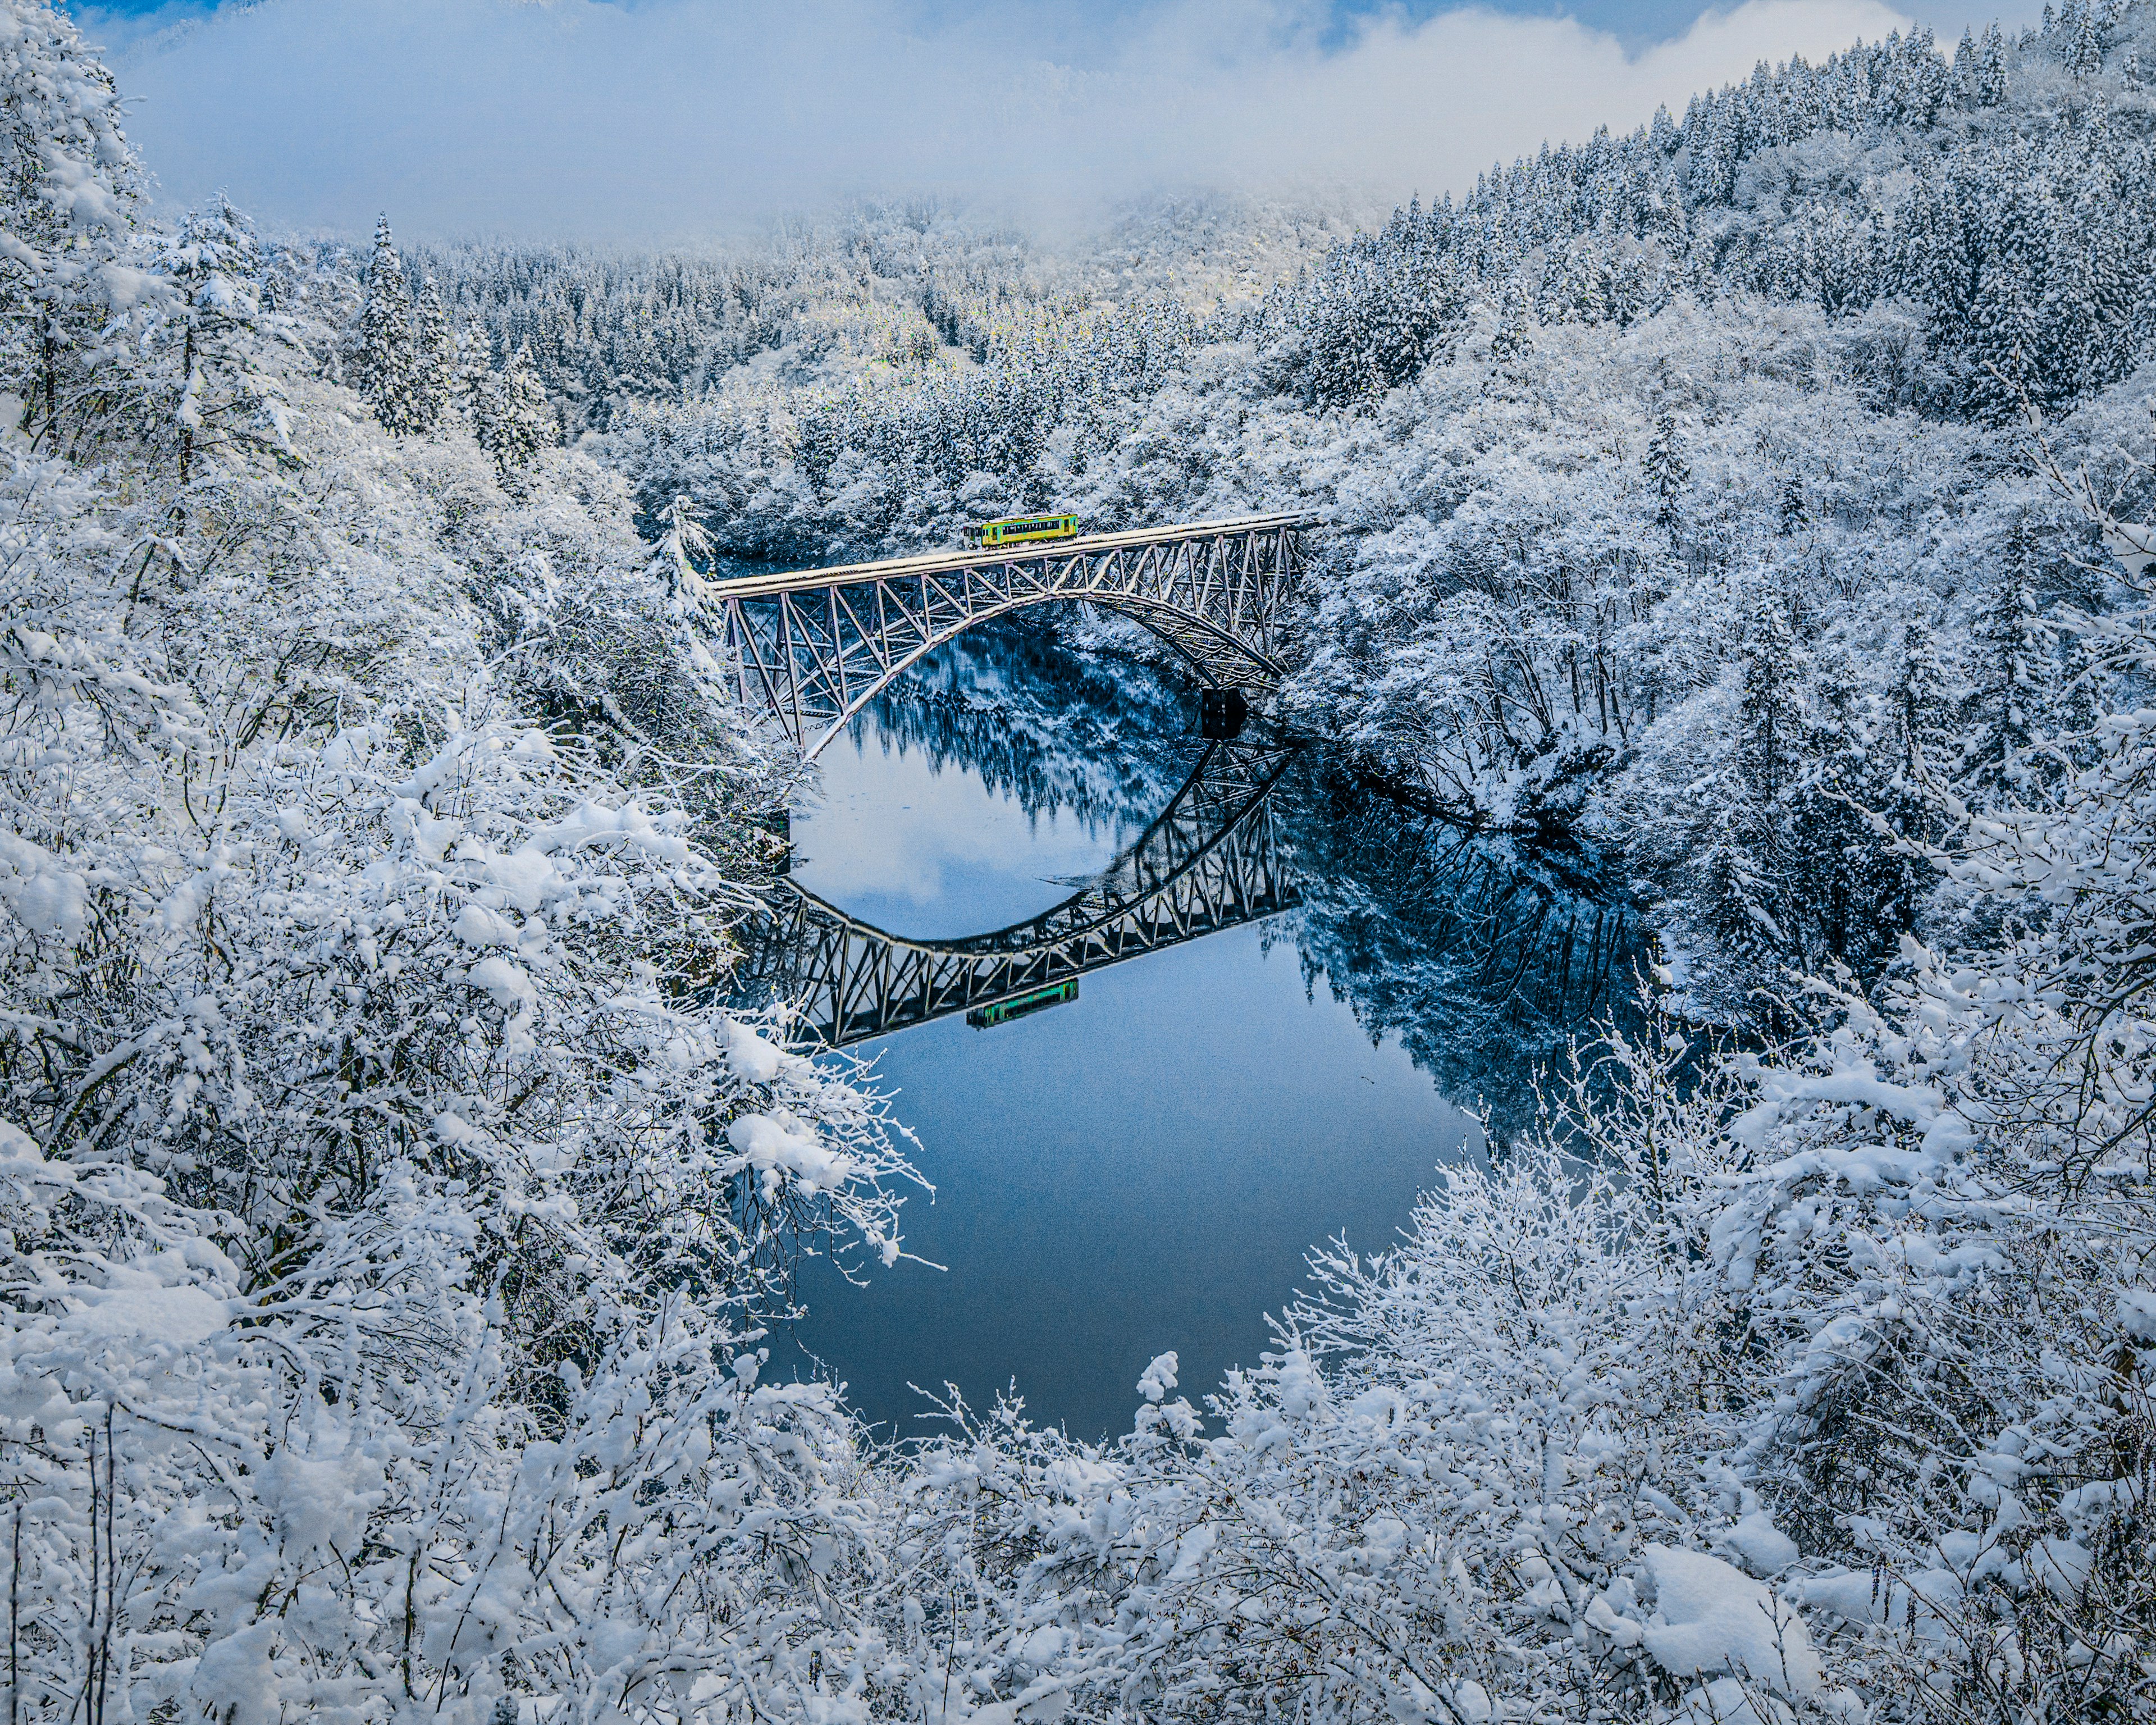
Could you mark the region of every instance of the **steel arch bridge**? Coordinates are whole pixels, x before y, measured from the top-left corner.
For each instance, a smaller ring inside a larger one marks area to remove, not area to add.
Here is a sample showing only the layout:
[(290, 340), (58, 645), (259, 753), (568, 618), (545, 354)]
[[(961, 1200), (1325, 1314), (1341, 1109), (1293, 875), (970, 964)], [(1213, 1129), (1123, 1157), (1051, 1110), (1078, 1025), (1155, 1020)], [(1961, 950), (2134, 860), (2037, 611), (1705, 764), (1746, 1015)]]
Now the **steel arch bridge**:
[(752, 955), (744, 983), (748, 992), (794, 1003), (802, 1028), (835, 1048), (983, 1006), (1294, 907), (1301, 898), (1282, 853), (1267, 798), (1293, 757), (1290, 749), (1223, 741), (1210, 745), (1166, 811), (1099, 877), (1081, 891), (1036, 917), (992, 932), (951, 940), (907, 940), (853, 917), (788, 880), (772, 927)]
[(895, 679), (926, 655), (973, 624), (1040, 603), (1086, 602), (1131, 618), (1169, 643), (1208, 685), (1269, 688), (1278, 681), (1277, 626), (1283, 596), (1301, 563), (1301, 534), (1317, 524), (1314, 516), (1291, 512), (732, 579), (703, 585), (699, 597), (707, 624), (721, 640), (721, 663), (744, 709), (767, 711), (811, 758)]

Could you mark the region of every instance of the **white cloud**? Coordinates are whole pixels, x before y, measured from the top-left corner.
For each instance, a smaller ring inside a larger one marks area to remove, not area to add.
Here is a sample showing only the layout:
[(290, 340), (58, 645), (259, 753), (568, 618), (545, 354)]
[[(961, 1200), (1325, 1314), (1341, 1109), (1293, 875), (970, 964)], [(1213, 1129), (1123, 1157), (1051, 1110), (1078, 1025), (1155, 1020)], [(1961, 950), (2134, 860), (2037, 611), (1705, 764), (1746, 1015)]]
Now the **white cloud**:
[(954, 937), (983, 932), (1036, 916), (1070, 895), (1073, 884), (1105, 869), (1138, 832), (1119, 826), (1091, 829), (1065, 807), (1030, 816), (1011, 794), (992, 791), (974, 768), (933, 766), (923, 752), (870, 741), (862, 747), (843, 739), (819, 757), (819, 793), (810, 812), (796, 816), (792, 835), (798, 851), (793, 877), (807, 890), (871, 921), (889, 916), (891, 931), (917, 938)]
[(1744, 76), (1757, 59), (1823, 54), (1905, 22), (1879, 0), (1754, 0), (1638, 54), (1573, 22), (1456, 10), (1417, 23), (1385, 14), (1330, 41), (1316, 0), (1178, 0), (1118, 18), (1100, 40), (1052, 59), (1024, 14), (923, 19), (896, 0), (796, 0), (780, 7), (716, 1), (270, 0), (133, 46), (118, 63), (124, 89), (140, 101), (131, 128), (172, 197), (187, 200), (222, 185), (265, 220), (358, 229), (386, 208), (406, 232), (675, 238), (853, 193), (923, 190), (1062, 201), (1166, 187), (1350, 182), (1388, 196), (1461, 189), (1487, 164), (1606, 124), (1625, 130), (1699, 88)]

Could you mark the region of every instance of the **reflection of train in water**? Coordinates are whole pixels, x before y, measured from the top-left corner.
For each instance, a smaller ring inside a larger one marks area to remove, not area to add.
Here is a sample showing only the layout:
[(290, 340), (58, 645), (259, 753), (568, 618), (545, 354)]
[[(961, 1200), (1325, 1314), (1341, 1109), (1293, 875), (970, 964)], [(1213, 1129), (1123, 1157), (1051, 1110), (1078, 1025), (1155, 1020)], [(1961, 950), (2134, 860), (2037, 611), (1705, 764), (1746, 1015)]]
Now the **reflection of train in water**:
[(964, 531), (968, 546), (975, 547), (1067, 538), (1077, 534), (1077, 519), (1074, 513), (1005, 519), (968, 526)]
[(1078, 979), (1072, 978), (1050, 986), (1026, 992), (968, 1012), (967, 1023), (975, 1029), (990, 1028), (1077, 999), (1079, 992)]

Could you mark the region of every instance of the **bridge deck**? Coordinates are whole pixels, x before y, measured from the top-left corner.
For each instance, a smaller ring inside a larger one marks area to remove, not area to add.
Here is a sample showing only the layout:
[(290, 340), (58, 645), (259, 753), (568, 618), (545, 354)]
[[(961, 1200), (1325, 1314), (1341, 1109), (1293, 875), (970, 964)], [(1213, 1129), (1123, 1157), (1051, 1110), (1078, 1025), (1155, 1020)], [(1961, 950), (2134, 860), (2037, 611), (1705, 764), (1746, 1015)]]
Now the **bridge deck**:
[(1307, 511), (1285, 511), (1167, 527), (1090, 535), (1006, 547), (985, 547), (875, 562), (745, 577), (711, 583), (708, 593), (714, 600), (758, 598), (854, 583), (959, 571), (968, 568), (1091, 553), (1275, 528), (1306, 527), (1317, 525), (1317, 517)]

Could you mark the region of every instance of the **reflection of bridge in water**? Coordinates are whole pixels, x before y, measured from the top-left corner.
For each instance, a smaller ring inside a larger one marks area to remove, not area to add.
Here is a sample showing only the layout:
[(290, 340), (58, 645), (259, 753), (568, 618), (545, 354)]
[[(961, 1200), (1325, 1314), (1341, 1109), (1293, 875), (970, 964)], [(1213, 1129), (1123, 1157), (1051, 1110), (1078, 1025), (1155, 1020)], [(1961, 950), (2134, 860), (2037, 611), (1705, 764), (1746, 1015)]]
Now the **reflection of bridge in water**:
[(757, 945), (744, 980), (753, 993), (793, 1002), (803, 1029), (837, 1047), (1019, 996), (1123, 961), (1270, 916), (1299, 903), (1268, 797), (1293, 759), (1289, 749), (1249, 742), (1213, 742), (1164, 812), (1103, 874), (1078, 893), (1038, 916), (991, 932), (950, 940), (910, 940), (870, 926), (787, 881), (772, 926)]

